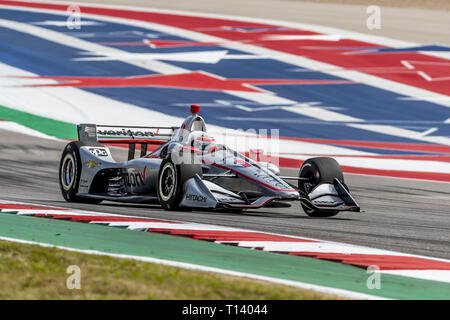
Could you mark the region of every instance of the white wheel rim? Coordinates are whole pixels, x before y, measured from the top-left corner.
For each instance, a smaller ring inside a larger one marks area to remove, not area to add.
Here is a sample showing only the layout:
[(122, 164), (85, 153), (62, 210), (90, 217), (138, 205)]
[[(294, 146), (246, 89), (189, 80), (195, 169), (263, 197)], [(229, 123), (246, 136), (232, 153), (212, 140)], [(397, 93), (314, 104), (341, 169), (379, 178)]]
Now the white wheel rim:
[(75, 162), (73, 157), (71, 154), (67, 154), (64, 159), (62, 163), (61, 172), (61, 184), (64, 190), (68, 191), (73, 185), (74, 184), (75, 176)]
[(175, 170), (172, 164), (172, 163), (169, 162), (165, 164), (161, 170), (159, 185), (159, 193), (162, 200), (167, 201), (171, 198), (174, 192), (176, 184), (176, 181)]

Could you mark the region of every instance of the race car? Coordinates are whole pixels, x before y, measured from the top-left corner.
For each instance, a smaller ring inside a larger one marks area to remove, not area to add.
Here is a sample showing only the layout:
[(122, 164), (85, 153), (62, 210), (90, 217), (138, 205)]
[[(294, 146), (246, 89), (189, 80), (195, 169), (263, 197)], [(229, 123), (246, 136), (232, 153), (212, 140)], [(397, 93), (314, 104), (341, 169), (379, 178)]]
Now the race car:
[[(218, 143), (207, 133), (205, 120), (198, 114), (201, 108), (197, 105), (191, 105), (191, 113), (179, 127), (149, 127), (78, 124), (78, 141), (68, 143), (62, 153), (59, 170), (59, 185), (65, 201), (97, 204), (104, 200), (137, 203), (152, 203), (161, 205), (166, 210), (186, 209), (229, 210), (241, 210), (268, 207), (290, 207), (293, 202), (299, 203), (307, 215), (313, 217), (331, 217), (342, 211), (360, 211), (360, 207), (350, 193), (345, 183), (342, 171), (335, 159), (327, 157), (308, 158), (301, 166), (297, 177), (280, 176), (279, 167), (266, 162), (259, 162)], [(110, 148), (104, 145), (128, 144), (128, 160), (124, 162), (117, 162), (113, 159)], [(136, 145), (140, 146), (140, 157), (135, 159)], [(149, 145), (158, 146), (152, 152), (147, 151)]]

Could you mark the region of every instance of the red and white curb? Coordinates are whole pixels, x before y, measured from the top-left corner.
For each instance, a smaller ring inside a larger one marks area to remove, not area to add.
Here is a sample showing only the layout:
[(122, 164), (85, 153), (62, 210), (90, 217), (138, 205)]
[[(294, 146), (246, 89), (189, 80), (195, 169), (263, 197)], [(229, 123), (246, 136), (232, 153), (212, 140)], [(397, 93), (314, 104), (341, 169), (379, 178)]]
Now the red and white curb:
[(164, 233), (169, 235), (187, 237), (194, 239), (284, 254), (308, 257), (332, 261), (363, 268), (376, 265), (382, 273), (392, 274), (416, 278), (450, 283), (450, 260), (429, 257), (348, 244), (294, 236), (271, 233), (231, 227), (148, 218), (78, 210), (55, 207), (5, 201), (0, 201), (0, 213), (14, 214), (104, 225), (146, 232)]

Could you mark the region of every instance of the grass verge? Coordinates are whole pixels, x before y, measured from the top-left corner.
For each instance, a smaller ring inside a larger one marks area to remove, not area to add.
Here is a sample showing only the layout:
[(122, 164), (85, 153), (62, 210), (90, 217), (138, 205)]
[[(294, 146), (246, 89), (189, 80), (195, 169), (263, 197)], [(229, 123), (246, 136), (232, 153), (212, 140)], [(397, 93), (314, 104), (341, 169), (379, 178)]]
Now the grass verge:
[[(263, 299), (310, 300), (337, 299), (338, 297), (319, 293), (312, 291), (255, 280), (241, 278), (206, 272), (196, 271), (127, 259), (73, 252), (55, 248), (42, 247), (38, 245), (22, 244), (0, 240), (0, 282), (2, 286), (0, 290), (0, 299)], [(81, 289), (68, 289), (66, 285), (67, 278), (71, 275), (65, 272), (70, 265), (77, 265), (81, 271)]]

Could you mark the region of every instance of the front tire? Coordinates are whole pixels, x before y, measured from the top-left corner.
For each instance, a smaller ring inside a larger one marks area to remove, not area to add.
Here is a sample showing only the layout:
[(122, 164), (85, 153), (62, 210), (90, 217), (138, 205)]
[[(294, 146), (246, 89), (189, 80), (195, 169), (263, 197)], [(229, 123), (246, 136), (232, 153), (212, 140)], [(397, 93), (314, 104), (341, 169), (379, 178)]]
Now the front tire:
[(161, 206), (166, 210), (174, 210), (178, 209), (183, 197), (183, 187), (185, 182), (196, 174), (198, 174), (201, 178), (202, 174), (201, 165), (191, 164), (185, 164), (175, 165), (170, 157), (163, 160), (161, 164), (158, 176), (157, 195)]
[[(344, 179), (342, 170), (335, 159), (327, 157), (318, 157), (314, 158), (308, 159), (303, 163), (299, 173), (299, 178), (305, 178), (308, 180), (299, 180), (298, 187), (301, 192), (307, 195), (318, 185), (324, 183), (328, 183), (333, 184), (336, 177), (343, 185), (344, 183)], [(336, 215), (339, 211), (329, 211), (325, 212), (312, 209), (303, 204), (301, 204), (304, 211), (309, 217), (331, 217)]]

